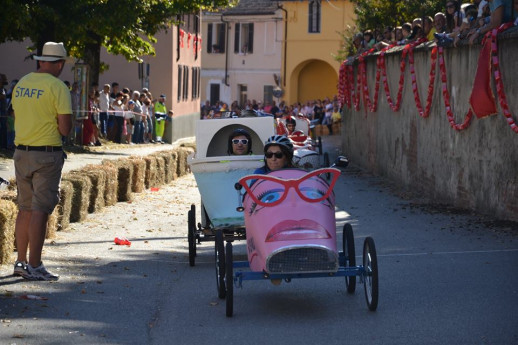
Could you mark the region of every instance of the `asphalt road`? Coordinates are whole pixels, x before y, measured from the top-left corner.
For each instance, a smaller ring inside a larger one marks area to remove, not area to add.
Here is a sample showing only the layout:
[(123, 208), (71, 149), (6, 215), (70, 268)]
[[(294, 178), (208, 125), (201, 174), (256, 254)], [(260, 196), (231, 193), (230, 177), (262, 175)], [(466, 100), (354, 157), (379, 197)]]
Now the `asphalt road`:
[[(120, 203), (99, 214), (92, 214), (85, 223), (76, 224), (46, 245), (44, 256), (47, 266), (61, 274), (60, 282), (28, 282), (10, 276), (13, 267), (5, 265), (0, 268), (0, 344), (348, 344), (518, 344), (518, 230), (514, 224), (494, 222), (476, 215), (422, 206), (399, 191), (382, 179), (367, 175), (351, 166), (340, 178), (335, 188), (337, 199), (336, 213), (338, 238), (340, 245), (343, 224), (347, 222), (353, 225), (358, 263), (365, 236), (373, 236), (377, 247), (380, 285), (379, 307), (374, 313), (367, 309), (362, 285), (358, 283), (355, 295), (346, 293), (344, 278), (301, 279), (275, 286), (268, 281), (245, 281), (242, 289), (234, 289), (234, 317), (225, 317), (225, 303), (217, 297), (214, 264), (214, 247), (212, 241), (199, 244), (195, 268), (188, 265), (186, 232), (187, 226), (187, 211), (193, 202), (199, 207), (199, 197), (193, 177), (189, 175), (155, 192), (148, 191), (137, 196), (132, 203)], [(130, 247), (113, 245), (114, 236), (125, 236), (133, 242)], [(245, 259), (244, 242), (235, 242), (234, 250), (236, 259)], [(323, 139), (326, 146), (332, 144), (332, 140)], [(328, 148), (333, 156), (339, 152)]]

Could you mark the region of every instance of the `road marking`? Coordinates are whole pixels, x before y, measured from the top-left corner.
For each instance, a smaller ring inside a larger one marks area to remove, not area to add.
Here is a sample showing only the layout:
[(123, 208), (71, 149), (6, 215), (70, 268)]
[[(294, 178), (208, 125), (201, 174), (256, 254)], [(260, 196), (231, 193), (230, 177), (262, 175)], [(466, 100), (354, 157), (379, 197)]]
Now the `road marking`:
[(384, 254), (379, 254), (376, 256), (381, 257), (387, 257), (410, 256), (415, 256), (434, 255), (438, 255), (461, 254), (471, 254), (490, 253), (513, 252), (518, 252), (518, 249), (503, 249), (501, 250), (491, 250), (469, 251), (456, 251), (438, 252), (434, 252), (412, 253), (406, 253)]

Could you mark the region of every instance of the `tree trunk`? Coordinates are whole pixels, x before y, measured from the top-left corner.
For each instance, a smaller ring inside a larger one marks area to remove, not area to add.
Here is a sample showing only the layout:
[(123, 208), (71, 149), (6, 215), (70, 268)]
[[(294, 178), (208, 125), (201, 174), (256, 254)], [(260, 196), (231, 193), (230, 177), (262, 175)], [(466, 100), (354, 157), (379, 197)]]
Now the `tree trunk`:
[(98, 84), (99, 80), (100, 60), (101, 41), (101, 37), (91, 32), (90, 31), (90, 36), (93, 40), (85, 45), (84, 56), (83, 58), (85, 63), (89, 66), (89, 87), (94, 83)]

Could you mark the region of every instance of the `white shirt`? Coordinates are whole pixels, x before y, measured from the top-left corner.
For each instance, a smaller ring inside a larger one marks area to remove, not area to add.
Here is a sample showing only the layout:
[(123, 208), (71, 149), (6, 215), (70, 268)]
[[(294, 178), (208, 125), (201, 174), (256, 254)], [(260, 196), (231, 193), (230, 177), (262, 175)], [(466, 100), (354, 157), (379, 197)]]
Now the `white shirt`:
[(116, 104), (116, 100), (112, 105), (112, 106), (114, 110), (114, 115), (119, 117), (123, 117), (124, 115), (124, 110), (122, 104), (120, 105)]
[(100, 92), (99, 99), (99, 107), (101, 112), (108, 112), (110, 103), (110, 97), (109, 93), (105, 93), (104, 90)]

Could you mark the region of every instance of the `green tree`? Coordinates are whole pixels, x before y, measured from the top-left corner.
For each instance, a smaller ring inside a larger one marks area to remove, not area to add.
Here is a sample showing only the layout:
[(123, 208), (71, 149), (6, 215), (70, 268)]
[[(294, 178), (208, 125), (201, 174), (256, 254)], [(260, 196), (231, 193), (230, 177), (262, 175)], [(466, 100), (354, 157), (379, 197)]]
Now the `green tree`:
[(356, 32), (362, 32), (368, 29), (383, 31), (386, 26), (396, 27), (406, 22), (411, 22), (415, 18), (421, 18), (425, 16), (430, 16), (433, 18), (434, 14), (440, 11), (444, 11), (445, 0), (421, 0), (417, 1), (413, 0), (350, 0), (355, 4), (354, 9), (356, 17), (354, 28), (348, 28), (342, 32), (337, 33), (342, 37), (343, 44), (341, 49), (334, 56), (337, 61), (342, 61), (348, 56), (355, 52), (352, 46), (352, 38)]
[(34, 44), (28, 49), (40, 55), (44, 43), (48, 41), (64, 42), (71, 56), (82, 60), (90, 66), (90, 80), (98, 82), (99, 72), (107, 67), (100, 60), (101, 47), (105, 47), (109, 53), (123, 56), (129, 61), (140, 61), (142, 56), (156, 54), (153, 45), (156, 41), (154, 35), (161, 30), (166, 30), (173, 24), (179, 24), (178, 15), (198, 13), (202, 10), (213, 10), (224, 7), (233, 6), (236, 0), (117, 0), (3, 0), (0, 18), (0, 43), (8, 41), (22, 41), (28, 37)]
[(444, 11), (445, 0), (422, 0), (418, 1), (412, 0), (352, 0), (355, 4), (356, 24), (360, 31), (377, 29), (381, 30), (386, 26), (396, 27), (406, 22), (410, 22), (415, 18), (421, 18), (425, 16), (431, 16), (440, 11)]

